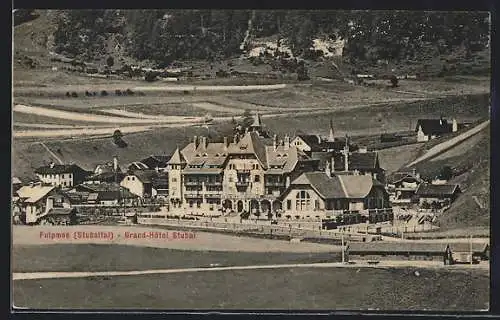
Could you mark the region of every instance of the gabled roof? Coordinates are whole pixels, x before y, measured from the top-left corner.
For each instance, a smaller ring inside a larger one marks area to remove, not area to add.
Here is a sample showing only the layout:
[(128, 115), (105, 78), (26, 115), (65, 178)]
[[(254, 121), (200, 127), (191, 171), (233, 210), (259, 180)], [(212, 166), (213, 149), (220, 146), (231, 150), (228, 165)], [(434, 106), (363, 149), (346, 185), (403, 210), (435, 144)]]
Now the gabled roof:
[[(150, 169), (147, 165), (141, 162), (135, 161), (136, 162), (132, 162), (128, 167), (129, 170), (146, 170)], [(152, 169), (154, 169), (153, 167)]]
[(169, 158), (168, 164), (182, 164), (186, 163), (186, 161), (184, 157), (181, 153), (179, 149), (180, 148), (176, 148), (176, 149), (174, 153), (170, 159)]
[(53, 186), (42, 186), (36, 185), (38, 186), (24, 186), (20, 188), (17, 192), (17, 195), (21, 198), (25, 199), (24, 202), (31, 203), (36, 203), (47, 195), (53, 190), (56, 188)]
[(344, 175), (334, 174), (330, 177), (324, 172), (307, 172), (302, 174), (291, 183), (291, 186), (298, 185), (310, 185), (323, 199), (346, 198), (350, 198), (354, 199), (366, 197), (370, 192), (373, 186), (383, 186), (382, 184), (375, 180), (371, 176), (363, 175)]
[(75, 209), (73, 208), (51, 208), (48, 212), (47, 214), (50, 215), (70, 215), (70, 214), (75, 212)]
[(55, 164), (53, 165), (41, 166), (35, 170), (35, 173), (40, 174), (52, 174), (77, 173), (88, 172), (75, 164), (69, 164), (59, 165)]
[(424, 134), (427, 135), (433, 135), (447, 133), (452, 132), (452, 124), (448, 123), (446, 119), (418, 119), (415, 131), (418, 131), (420, 126), (421, 127)]
[(444, 184), (436, 185), (425, 183), (421, 183), (418, 187), (416, 191), (416, 194), (420, 196), (451, 196), (460, 191), (459, 185), (455, 184)]
[(12, 184), (22, 184), (22, 181), (17, 177), (12, 177)]
[[(115, 181), (115, 173), (113, 172), (105, 172), (101, 174), (96, 174), (89, 176), (85, 178), (85, 181), (94, 181), (107, 182), (111, 182)], [(117, 181), (121, 181), (126, 174), (125, 174), (121, 172), (117, 172), (116, 175), (116, 179)]]
[(148, 166), (149, 169), (161, 168), (165, 168), (167, 165), (171, 157), (167, 155), (152, 155), (148, 157), (141, 160), (140, 162), (143, 163)]
[(395, 184), (401, 182), (405, 180), (413, 180), (417, 182), (417, 183), (421, 183), (424, 181), (423, 180), (412, 173), (408, 172), (395, 172), (387, 178), (387, 182), (390, 183)]
[[(348, 164), (349, 170), (358, 170), (362, 171), (369, 170), (377, 170), (379, 165), (378, 152), (351, 152), (348, 156)], [(335, 162), (334, 165), (335, 171), (343, 171), (345, 168), (345, 157), (343, 154), (335, 152), (314, 152), (311, 154), (311, 158), (320, 160), (320, 168), (324, 168), (327, 161), (331, 161), (332, 156)]]
[(463, 243), (450, 243), (450, 247), (452, 252), (470, 252), (471, 248), (471, 244), (472, 246), (472, 252), (477, 253), (483, 253), (489, 248), (489, 244), (484, 242), (482, 243), (472, 242), (472, 244), (467, 242)]
[(267, 164), (265, 144), (256, 132), (249, 132), (244, 135), (242, 139), (236, 143), (231, 144), (228, 149), (230, 154), (236, 155), (241, 154), (254, 154), (261, 164), (264, 169), (267, 169)]

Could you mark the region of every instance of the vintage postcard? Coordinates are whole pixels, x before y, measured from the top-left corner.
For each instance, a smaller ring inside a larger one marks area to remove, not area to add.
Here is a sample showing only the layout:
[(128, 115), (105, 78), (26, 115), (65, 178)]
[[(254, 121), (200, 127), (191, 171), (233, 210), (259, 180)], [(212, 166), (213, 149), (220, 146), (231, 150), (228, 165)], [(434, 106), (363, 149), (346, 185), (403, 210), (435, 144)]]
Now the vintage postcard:
[(490, 12), (251, 10), (38, 10), (13, 9), (12, 200), (12, 310), (104, 310), (281, 310), (488, 311), (490, 286)]

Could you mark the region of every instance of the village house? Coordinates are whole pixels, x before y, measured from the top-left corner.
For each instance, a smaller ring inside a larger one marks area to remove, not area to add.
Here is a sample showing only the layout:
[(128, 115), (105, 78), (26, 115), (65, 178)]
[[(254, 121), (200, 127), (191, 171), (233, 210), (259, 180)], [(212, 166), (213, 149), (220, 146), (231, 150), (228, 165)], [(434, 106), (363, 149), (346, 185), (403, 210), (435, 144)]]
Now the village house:
[(124, 204), (130, 205), (138, 203), (138, 196), (133, 194), (127, 189), (116, 183), (100, 183), (98, 184), (81, 184), (66, 193), (66, 195), (70, 200), (73, 205), (95, 205), (114, 206)]
[(169, 187), (168, 174), (164, 173), (162, 173), (162, 174), (152, 179), (152, 197), (155, 198), (167, 199), (169, 194)]
[(137, 170), (129, 173), (121, 180), (120, 185), (128, 190), (132, 193), (142, 198), (151, 198), (152, 196), (153, 188), (152, 183), (154, 178), (158, 177), (158, 172), (154, 170), (147, 169), (145, 170)]
[(49, 165), (40, 167), (35, 170), (35, 173), (38, 179), (44, 183), (52, 186), (65, 188), (69, 188), (81, 183), (82, 183), (87, 176), (92, 174), (75, 164), (71, 164), (57, 165), (52, 163)]
[(380, 165), (379, 157), (377, 152), (373, 151), (370, 152), (362, 148), (355, 152), (351, 152), (346, 148), (341, 152), (312, 152), (311, 157), (312, 159), (319, 160), (319, 169), (324, 170), (327, 164), (333, 164), (332, 168), (334, 172), (350, 172), (354, 174), (367, 175), (371, 176), (375, 179), (385, 184), (385, 170)]
[(455, 118), (450, 124), (446, 119), (441, 118), (439, 119), (418, 119), (415, 131), (417, 132), (417, 142), (423, 142), (428, 141), (435, 138), (447, 133), (456, 132), (458, 129), (458, 124)]
[(87, 184), (98, 183), (107, 183), (118, 182), (122, 180), (125, 175), (122, 171), (118, 163), (118, 159), (115, 155), (113, 158), (113, 163), (109, 162), (104, 164), (97, 165), (92, 175), (90, 175), (85, 178), (83, 183)]
[(330, 219), (342, 215), (352, 213), (358, 213), (368, 218), (376, 213), (380, 213), (385, 215), (382, 220), (391, 220), (392, 218), (388, 196), (383, 185), (379, 182), (370, 176), (364, 175), (336, 174), (332, 172), (328, 167), (324, 172), (305, 172), (295, 179), (281, 197), (283, 201), (283, 213), (284, 217), (300, 219), (309, 218), (317, 218)]
[(338, 152), (343, 150), (346, 146), (346, 141), (348, 147), (350, 151), (354, 151), (355, 146), (349, 144), (347, 138), (341, 138), (335, 137), (334, 132), (332, 121), (330, 121), (329, 137), (326, 139), (318, 135), (298, 134), (291, 142), (291, 144), (301, 151), (309, 155), (314, 152)]
[(387, 188), (390, 195), (390, 199), (392, 203), (401, 206), (408, 206), (415, 202), (418, 202), (416, 191), (419, 185), (424, 182), (420, 177), (420, 176), (415, 170), (412, 172), (397, 172), (392, 175), (388, 179), (387, 183)]
[(71, 206), (69, 199), (59, 192), (55, 186), (48, 186), (31, 184), (31, 185), (21, 187), (17, 192), (16, 204), (20, 209), (21, 213), (24, 217), (24, 222), (28, 224), (37, 223), (42, 216), (46, 214), (51, 208), (70, 208)]
[(437, 209), (445, 207), (451, 204), (458, 196), (461, 192), (459, 185), (455, 184), (441, 184), (435, 185), (427, 183), (421, 183), (416, 190), (416, 194), (419, 200), (419, 205), (421, 208), (428, 209), (433, 208)]
[(136, 171), (143, 170), (150, 170), (150, 169), (147, 165), (143, 163), (138, 161), (134, 161), (127, 166), (127, 173), (132, 174)]

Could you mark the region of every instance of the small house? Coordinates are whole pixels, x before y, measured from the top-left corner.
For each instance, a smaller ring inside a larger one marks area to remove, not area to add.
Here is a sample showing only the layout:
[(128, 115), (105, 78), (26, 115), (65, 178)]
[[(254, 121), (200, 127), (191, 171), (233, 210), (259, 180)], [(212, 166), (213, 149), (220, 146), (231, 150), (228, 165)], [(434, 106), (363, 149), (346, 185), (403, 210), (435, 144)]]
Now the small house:
[(153, 178), (158, 178), (158, 173), (154, 170), (146, 169), (148, 170), (137, 170), (132, 173), (130, 173), (123, 178), (120, 184), (123, 187), (127, 189), (132, 193), (142, 198), (148, 198), (152, 196), (153, 182)]
[(35, 171), (36, 177), (45, 184), (48, 184), (52, 186), (65, 188), (69, 188), (83, 182), (86, 177), (92, 174), (92, 172), (87, 171), (75, 164), (70, 164), (56, 165), (55, 163), (51, 163), (51, 164), (37, 168)]
[(418, 198), (419, 203), (420, 207), (432, 206), (433, 204), (442, 207), (451, 204), (458, 196), (461, 192), (459, 185), (455, 184), (437, 184), (422, 183), (418, 187), (415, 193)]
[(417, 200), (416, 191), (419, 185), (424, 182), (416, 172), (397, 172), (392, 175), (388, 179), (388, 190), (391, 195), (390, 199), (392, 203), (400, 205), (405, 204), (410, 204)]
[(166, 155), (153, 155), (141, 160), (140, 163), (145, 164), (148, 168), (152, 170), (156, 170), (158, 172), (165, 172), (167, 168), (167, 164), (170, 159), (170, 156)]
[(418, 119), (416, 127), (415, 132), (417, 132), (417, 142), (424, 142), (438, 137), (444, 134), (458, 131), (458, 125), (456, 119), (453, 119), (451, 124), (445, 119), (441, 118), (439, 119)]
[(20, 209), (22, 215), (25, 215), (25, 222), (29, 224), (38, 222), (41, 217), (47, 213), (47, 211), (53, 208), (71, 208), (70, 200), (60, 192), (54, 186), (32, 185), (21, 187), (17, 192), (17, 205)]

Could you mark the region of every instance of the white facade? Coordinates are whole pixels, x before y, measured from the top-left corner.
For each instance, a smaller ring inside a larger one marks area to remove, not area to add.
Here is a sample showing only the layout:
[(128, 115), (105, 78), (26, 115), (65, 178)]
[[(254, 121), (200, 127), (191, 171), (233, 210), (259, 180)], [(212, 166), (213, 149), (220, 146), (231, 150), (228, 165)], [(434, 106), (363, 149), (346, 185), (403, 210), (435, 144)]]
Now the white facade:
[(311, 147), (301, 138), (298, 136), (291, 141), (291, 145), (296, 147), (299, 150), (304, 152), (308, 152), (311, 151)]
[(121, 180), (120, 186), (125, 188), (129, 190), (132, 194), (142, 197), (144, 196), (144, 186), (143, 182), (139, 180), (137, 176), (133, 175), (126, 175), (122, 181)]
[(49, 185), (58, 187), (60, 186), (64, 188), (68, 188), (73, 186), (73, 174), (68, 172), (67, 173), (53, 174), (36, 174), (39, 179), (45, 184), (49, 184)]

